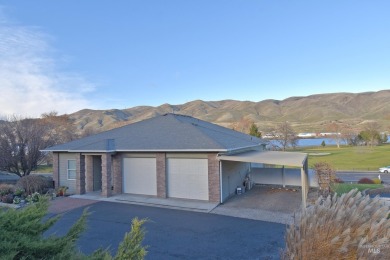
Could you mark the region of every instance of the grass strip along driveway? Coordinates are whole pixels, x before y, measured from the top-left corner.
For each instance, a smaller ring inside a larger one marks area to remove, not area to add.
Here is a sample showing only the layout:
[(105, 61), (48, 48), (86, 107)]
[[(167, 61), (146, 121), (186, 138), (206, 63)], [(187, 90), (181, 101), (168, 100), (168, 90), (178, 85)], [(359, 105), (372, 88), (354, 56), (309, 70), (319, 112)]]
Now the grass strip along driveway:
[(381, 184), (359, 184), (341, 183), (334, 183), (333, 185), (332, 183), (332, 188), (336, 193), (340, 195), (344, 193), (347, 193), (353, 189), (358, 189), (359, 191), (363, 191), (369, 189), (376, 189), (385, 187)]

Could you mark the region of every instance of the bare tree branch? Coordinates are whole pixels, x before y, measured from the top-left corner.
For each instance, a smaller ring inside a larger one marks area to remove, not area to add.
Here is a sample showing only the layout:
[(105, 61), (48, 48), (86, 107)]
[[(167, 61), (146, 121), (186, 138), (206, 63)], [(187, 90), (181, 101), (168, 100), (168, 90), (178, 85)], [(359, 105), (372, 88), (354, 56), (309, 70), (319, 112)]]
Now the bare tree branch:
[(42, 120), (40, 119), (18, 118), (17, 116), (13, 116), (12, 118), (0, 124), (0, 169), (14, 173), (20, 176), (29, 175), (44, 159), (46, 155), (42, 150), (47, 147), (55, 144), (55, 137), (52, 133), (51, 125), (47, 124)]
[(298, 140), (296, 132), (294, 130), (289, 122), (284, 122), (280, 124), (275, 128), (274, 132), (275, 140), (283, 151), (285, 151), (287, 147), (291, 146), (292, 147), (296, 147), (297, 145)]

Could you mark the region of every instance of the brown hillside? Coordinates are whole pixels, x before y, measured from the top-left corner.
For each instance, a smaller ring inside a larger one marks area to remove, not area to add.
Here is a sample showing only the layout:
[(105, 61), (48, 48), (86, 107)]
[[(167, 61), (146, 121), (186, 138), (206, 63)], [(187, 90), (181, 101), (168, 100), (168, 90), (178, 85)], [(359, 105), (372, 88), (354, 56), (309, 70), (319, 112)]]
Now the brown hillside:
[(373, 120), (378, 121), (381, 125), (383, 131), (389, 130), (390, 122), (390, 89), (377, 92), (321, 94), (302, 97), (292, 97), (281, 101), (277, 100), (265, 100), (257, 102), (231, 100), (213, 101), (196, 100), (180, 105), (163, 104), (157, 107), (141, 106), (120, 110), (116, 109), (106, 110), (95, 110), (85, 109), (70, 115), (80, 130), (91, 127), (99, 131), (105, 130), (142, 120), (166, 113), (175, 113), (193, 116), (197, 118), (229, 127), (242, 120), (253, 121), (259, 126), (260, 130), (265, 131), (279, 122), (288, 121), (299, 131), (325, 131), (326, 124), (332, 121), (347, 123), (354, 127), (359, 127), (362, 123)]

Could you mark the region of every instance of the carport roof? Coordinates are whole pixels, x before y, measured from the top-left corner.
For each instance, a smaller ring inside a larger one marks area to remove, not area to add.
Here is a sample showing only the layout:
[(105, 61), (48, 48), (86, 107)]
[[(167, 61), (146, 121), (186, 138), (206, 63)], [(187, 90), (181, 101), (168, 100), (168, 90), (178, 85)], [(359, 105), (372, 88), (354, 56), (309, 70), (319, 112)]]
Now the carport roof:
[(292, 152), (270, 151), (249, 151), (241, 153), (230, 155), (221, 155), (217, 158), (220, 160), (234, 161), (247, 162), (268, 164), (275, 165), (280, 165), (296, 167), (303, 167), (307, 158), (307, 153)]

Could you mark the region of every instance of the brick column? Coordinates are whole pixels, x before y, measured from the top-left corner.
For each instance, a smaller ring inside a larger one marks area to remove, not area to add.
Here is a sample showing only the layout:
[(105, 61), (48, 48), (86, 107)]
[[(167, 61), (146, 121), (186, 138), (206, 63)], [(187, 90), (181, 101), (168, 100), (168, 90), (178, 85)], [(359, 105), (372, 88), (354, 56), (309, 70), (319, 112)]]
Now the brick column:
[(167, 196), (166, 187), (166, 154), (164, 153), (157, 153), (156, 156), (156, 162), (157, 182), (157, 197), (164, 198), (168, 197)]
[(101, 195), (105, 197), (107, 197), (111, 196), (111, 181), (112, 175), (111, 171), (112, 163), (112, 157), (110, 153), (105, 153), (101, 155), (102, 161), (102, 191)]
[(76, 194), (85, 194), (85, 156), (80, 153), (76, 155)]
[(209, 195), (209, 201), (212, 202), (220, 202), (220, 186), (219, 165), (219, 160), (217, 160), (217, 154), (208, 154), (208, 175)]
[(58, 188), (60, 186), (59, 183), (59, 153), (57, 153), (53, 152), (52, 156), (53, 160), (53, 179), (55, 187), (53, 188)]
[(92, 192), (93, 190), (93, 156), (91, 155), (86, 155), (85, 158), (85, 170), (86, 180), (86, 184), (85, 189), (86, 187), (86, 192)]
[(122, 189), (122, 182), (123, 178), (122, 173), (122, 155), (120, 154), (115, 154), (117, 155), (113, 156), (112, 164), (113, 184), (113, 193), (116, 194), (120, 194), (123, 192)]

